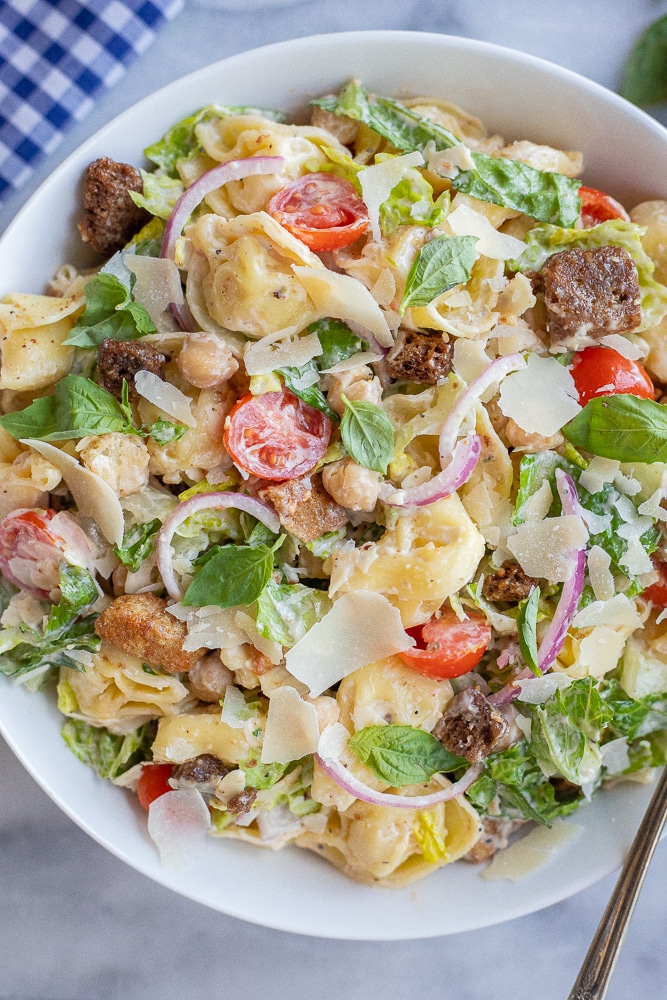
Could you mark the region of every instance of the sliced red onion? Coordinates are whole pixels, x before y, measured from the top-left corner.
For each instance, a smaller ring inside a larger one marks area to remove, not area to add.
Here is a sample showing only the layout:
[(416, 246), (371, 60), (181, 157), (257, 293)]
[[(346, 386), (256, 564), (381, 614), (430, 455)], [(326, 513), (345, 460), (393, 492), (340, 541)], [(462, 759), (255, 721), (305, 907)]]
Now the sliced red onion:
[(162, 794), (150, 804), (148, 812), (148, 832), (158, 848), (162, 865), (166, 868), (182, 868), (191, 860), (198, 847), (202, 844), (210, 826), (210, 815), (202, 795), (198, 790), (188, 789), (179, 789)]
[(174, 600), (180, 600), (184, 592), (177, 581), (172, 567), (171, 543), (176, 530), (186, 519), (202, 510), (209, 510), (233, 508), (241, 510), (257, 518), (272, 532), (277, 534), (281, 528), (278, 516), (272, 508), (262, 501), (244, 494), (229, 492), (209, 492), (196, 495), (178, 505), (164, 522), (158, 534), (156, 549), (158, 567), (167, 591)]
[(383, 483), (380, 489), (380, 499), (389, 506), (404, 507), (429, 505), (452, 494), (469, 479), (476, 466), (480, 456), (482, 443), (479, 435), (472, 434), (458, 442), (445, 468), (430, 480), (415, 487), (404, 489), (397, 489), (389, 483)]
[(160, 256), (173, 259), (176, 242), (191, 214), (206, 196), (225, 184), (243, 179), (249, 176), (276, 173), (284, 166), (284, 157), (274, 157), (258, 156), (225, 162), (215, 167), (201, 175), (183, 194), (176, 203), (165, 228)]
[[(427, 809), (440, 803), (454, 799), (464, 793), (477, 779), (483, 771), (483, 764), (472, 765), (458, 781), (433, 793), (414, 796), (404, 796), (377, 791), (367, 785), (350, 772), (339, 759), (343, 741), (339, 732), (345, 728), (337, 724), (325, 729), (320, 738), (318, 752), (315, 756), (321, 768), (337, 785), (354, 797), (369, 804), (399, 808), (418, 809)], [(344, 735), (346, 743), (349, 734), (345, 729)]]
[[(563, 586), (560, 598), (555, 613), (542, 638), (538, 652), (538, 665), (543, 674), (549, 671), (553, 665), (564, 644), (568, 630), (576, 613), (583, 589), (586, 558), (586, 550), (584, 546), (572, 553), (571, 571)], [(560, 468), (556, 473), (557, 486), (564, 515), (581, 515), (581, 507), (578, 500), (574, 480)], [(517, 697), (520, 690), (516, 685), (517, 681), (529, 678), (533, 675), (529, 668), (525, 668), (503, 688), (488, 699), (496, 706), (505, 704)]]
[(181, 304), (170, 303), (169, 310), (175, 321), (180, 329), (185, 332), (195, 331), (198, 328), (187, 303), (185, 302)]
[(440, 433), (439, 448), (441, 463), (444, 467), (454, 450), (459, 430), (465, 417), (484, 394), (491, 386), (499, 382), (509, 374), (526, 367), (526, 362), (522, 355), (518, 353), (494, 360), (478, 377), (474, 379), (461, 395), (444, 423)]

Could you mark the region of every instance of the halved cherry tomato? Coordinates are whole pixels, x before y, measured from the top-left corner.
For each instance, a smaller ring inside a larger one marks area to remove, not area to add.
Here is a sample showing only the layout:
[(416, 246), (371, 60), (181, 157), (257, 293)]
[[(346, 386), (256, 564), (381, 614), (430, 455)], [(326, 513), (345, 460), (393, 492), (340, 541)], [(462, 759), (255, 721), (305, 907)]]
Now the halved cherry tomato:
[(590, 228), (603, 222), (615, 219), (621, 219), (629, 222), (630, 218), (623, 206), (613, 198), (605, 193), (596, 189), (581, 185), (578, 192), (582, 202), (581, 209), (581, 221), (584, 228)]
[(172, 789), (168, 782), (173, 770), (173, 764), (143, 764), (137, 787), (137, 794), (141, 805), (147, 810), (152, 802)]
[(263, 393), (257, 396), (246, 394), (234, 406), (226, 423), (224, 438), (225, 447), (237, 465), (248, 472), (264, 479), (285, 480), (296, 478), (310, 472), (326, 452), (331, 432), (331, 420), (319, 410), (308, 405), (288, 391)]
[(353, 185), (346, 179), (330, 173), (311, 173), (298, 178), (276, 193), (268, 203), (267, 210), (280, 224), (314, 251), (332, 251), (349, 245), (365, 232), (370, 224), (365, 204), (358, 196)]
[(68, 513), (47, 509), (18, 509), (9, 513), (0, 524), (0, 572), (14, 585), (25, 589), (42, 598), (47, 598), (52, 590), (59, 585), (59, 567), (61, 562), (66, 561), (93, 571), (93, 545), (82, 529)]
[(416, 646), (398, 654), (404, 663), (420, 674), (437, 678), (452, 678), (461, 676), (474, 668), (484, 654), (492, 635), (491, 627), (483, 616), (470, 614), (467, 620), (460, 621), (453, 611), (445, 610), (425, 624), (406, 630), (417, 642)]
[(575, 354), (571, 367), (571, 371), (579, 398), (579, 402), (583, 405), (591, 399), (600, 396), (619, 394), (628, 394), (651, 399), (655, 398), (655, 390), (652, 382), (644, 368), (635, 361), (628, 359), (612, 348), (601, 346), (591, 346)]
[(664, 608), (667, 607), (667, 564), (655, 558), (652, 560), (654, 569), (658, 572), (658, 581), (645, 588), (641, 596), (646, 600), (650, 600), (656, 607)]

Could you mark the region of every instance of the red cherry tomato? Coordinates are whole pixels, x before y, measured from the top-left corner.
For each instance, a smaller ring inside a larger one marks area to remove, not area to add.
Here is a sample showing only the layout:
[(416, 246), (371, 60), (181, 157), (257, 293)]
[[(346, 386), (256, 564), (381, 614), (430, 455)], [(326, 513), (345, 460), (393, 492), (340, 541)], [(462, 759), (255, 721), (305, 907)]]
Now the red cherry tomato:
[(649, 600), (657, 607), (663, 608), (667, 607), (667, 565), (659, 559), (652, 559), (654, 569), (658, 572), (658, 580), (654, 583), (644, 589), (642, 596), (645, 600)]
[(173, 771), (173, 764), (143, 764), (137, 787), (137, 794), (141, 805), (147, 810), (153, 801), (173, 789), (167, 782)]
[(603, 222), (615, 219), (620, 219), (629, 222), (630, 218), (626, 211), (620, 203), (610, 196), (596, 189), (584, 186), (580, 186), (578, 193), (582, 203), (581, 208), (581, 221), (584, 228), (590, 228)]
[(39, 597), (46, 598), (59, 583), (59, 564), (64, 561), (83, 566), (93, 572), (93, 545), (82, 529), (69, 514), (53, 510), (31, 509), (17, 509), (8, 514), (0, 524), (0, 572), (14, 585), (27, 590)]
[(327, 416), (317, 409), (306, 404), (289, 391), (265, 393), (257, 396), (247, 394), (238, 401), (230, 413), (225, 429), (224, 442), (228, 452), (239, 467), (263, 479), (282, 480), (297, 478), (310, 472), (326, 452), (331, 432), (331, 422)]
[(572, 362), (571, 371), (579, 398), (579, 402), (583, 405), (591, 399), (600, 396), (619, 394), (628, 394), (651, 399), (655, 398), (655, 391), (652, 381), (642, 366), (611, 348), (600, 346), (593, 346), (576, 353)]
[(454, 678), (469, 672), (477, 665), (485, 651), (491, 638), (492, 629), (484, 617), (471, 614), (467, 620), (460, 621), (453, 611), (445, 609), (438, 618), (432, 618), (427, 624), (406, 630), (416, 639), (417, 646), (398, 654), (405, 664), (420, 674), (436, 678)]
[(311, 173), (298, 178), (276, 193), (268, 203), (267, 210), (280, 224), (314, 251), (332, 251), (349, 245), (365, 232), (370, 224), (365, 204), (358, 196), (353, 185), (347, 180), (331, 173)]

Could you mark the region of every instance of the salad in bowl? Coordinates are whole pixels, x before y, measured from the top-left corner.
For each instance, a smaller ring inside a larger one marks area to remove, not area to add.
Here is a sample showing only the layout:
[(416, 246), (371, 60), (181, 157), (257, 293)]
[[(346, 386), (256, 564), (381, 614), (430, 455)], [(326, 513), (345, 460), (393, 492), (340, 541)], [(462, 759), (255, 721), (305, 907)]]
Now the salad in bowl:
[(583, 182), (584, 154), (523, 135), (505, 138), (438, 88), (399, 99), (352, 77), (335, 89), (311, 92), (299, 118), (256, 104), (201, 104), (154, 137), (134, 163), (100, 152), (82, 170), (75, 229), (89, 256), (63, 258), (43, 290), (6, 293), (1, 303), (0, 673), (35, 699), (56, 697), (63, 743), (119, 798), (137, 798), (165, 868), (192, 864), (205, 839), (311, 851), (357, 882), (400, 889), (449, 865), (492, 875), (531, 829), (563, 832), (565, 818), (623, 783), (649, 783), (667, 747), (667, 550), (667, 420), (664, 415), (667, 203), (655, 197), (627, 202)]

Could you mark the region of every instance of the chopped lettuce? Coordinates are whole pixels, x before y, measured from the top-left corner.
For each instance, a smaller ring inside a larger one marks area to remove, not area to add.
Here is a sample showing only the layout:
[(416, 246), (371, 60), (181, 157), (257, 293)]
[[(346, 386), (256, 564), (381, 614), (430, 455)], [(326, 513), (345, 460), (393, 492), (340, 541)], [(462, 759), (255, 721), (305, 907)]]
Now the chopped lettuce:
[(143, 185), (142, 192), (129, 191), (130, 195), (136, 205), (147, 210), (150, 214), (163, 220), (169, 219), (176, 203), (185, 190), (180, 179), (158, 172), (152, 173), (140, 170)]
[(322, 619), (332, 606), (331, 601), (325, 592), (299, 584), (278, 584), (271, 578), (257, 599), (257, 617), (256, 621), (258, 630), (265, 638), (275, 641), (288, 648), (294, 646), (312, 626)]
[(114, 546), (114, 551), (122, 564), (132, 572), (137, 572), (140, 566), (153, 551), (155, 547), (157, 533), (162, 523), (158, 517), (150, 521), (133, 525), (125, 531), (121, 546)]
[(63, 725), (61, 732), (65, 742), (78, 759), (91, 768), (102, 778), (114, 778), (148, 757), (155, 734), (155, 726), (148, 723), (128, 735), (115, 735), (102, 727), (95, 727), (81, 720), (68, 718)]
[(448, 192), (443, 192), (437, 199), (433, 199), (433, 189), (417, 168), (407, 168), (403, 179), (393, 188), (389, 197), (380, 207), (380, 225), (383, 236), (388, 236), (400, 226), (411, 225), (435, 226), (442, 220), (448, 210), (450, 199)]

